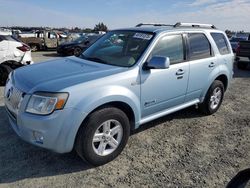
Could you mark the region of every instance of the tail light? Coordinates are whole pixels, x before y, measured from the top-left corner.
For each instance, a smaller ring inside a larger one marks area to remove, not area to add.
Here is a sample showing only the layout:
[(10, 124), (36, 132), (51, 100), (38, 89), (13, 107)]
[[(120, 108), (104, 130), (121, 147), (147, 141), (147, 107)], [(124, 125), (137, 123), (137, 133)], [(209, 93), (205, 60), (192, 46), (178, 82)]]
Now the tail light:
[(30, 51), (30, 47), (28, 45), (24, 44), (21, 44), (23, 45), (16, 48), (20, 50), (23, 52)]

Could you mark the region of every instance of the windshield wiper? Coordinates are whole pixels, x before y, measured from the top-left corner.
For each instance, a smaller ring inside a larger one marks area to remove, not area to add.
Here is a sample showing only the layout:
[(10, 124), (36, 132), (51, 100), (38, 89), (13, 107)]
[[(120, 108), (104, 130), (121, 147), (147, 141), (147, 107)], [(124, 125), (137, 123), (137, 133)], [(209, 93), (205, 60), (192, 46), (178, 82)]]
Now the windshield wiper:
[(80, 56), (80, 57), (87, 60), (101, 63), (105, 64), (109, 64), (109, 63), (99, 58), (95, 57), (87, 57), (83, 55)]

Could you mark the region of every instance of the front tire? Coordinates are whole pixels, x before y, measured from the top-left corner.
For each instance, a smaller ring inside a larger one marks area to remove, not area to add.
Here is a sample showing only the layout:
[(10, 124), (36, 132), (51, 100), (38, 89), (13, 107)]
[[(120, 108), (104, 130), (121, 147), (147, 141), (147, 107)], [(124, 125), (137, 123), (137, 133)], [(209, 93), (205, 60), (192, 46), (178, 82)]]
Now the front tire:
[(219, 80), (215, 80), (210, 87), (203, 102), (204, 103), (199, 104), (199, 108), (201, 112), (207, 115), (210, 115), (216, 112), (219, 108), (223, 100), (224, 94), (224, 84)]
[(127, 142), (130, 132), (130, 127), (129, 120), (125, 113), (121, 110), (113, 107), (107, 107), (98, 110), (92, 113), (87, 119), (87, 120), (80, 128), (77, 135), (75, 146), (76, 151), (80, 157), (84, 159), (91, 164), (95, 166), (99, 166), (109, 162), (115, 158), (121, 153), (125, 146)]
[(2, 64), (0, 64), (0, 86), (5, 86), (6, 82), (8, 78), (9, 73), (13, 70), (12, 69), (10, 66)]
[(75, 47), (77, 48), (74, 48), (73, 55), (77, 57), (79, 57), (81, 55), (82, 51), (83, 50), (79, 47)]

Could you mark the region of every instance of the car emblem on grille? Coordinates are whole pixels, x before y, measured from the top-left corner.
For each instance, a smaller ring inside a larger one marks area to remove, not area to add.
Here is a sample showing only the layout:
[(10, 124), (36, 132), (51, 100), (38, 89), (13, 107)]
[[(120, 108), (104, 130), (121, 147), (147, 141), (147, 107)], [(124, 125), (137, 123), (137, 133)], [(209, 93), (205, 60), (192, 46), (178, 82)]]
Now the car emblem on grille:
[(13, 87), (12, 87), (7, 91), (6, 96), (6, 97), (9, 101), (13, 93)]

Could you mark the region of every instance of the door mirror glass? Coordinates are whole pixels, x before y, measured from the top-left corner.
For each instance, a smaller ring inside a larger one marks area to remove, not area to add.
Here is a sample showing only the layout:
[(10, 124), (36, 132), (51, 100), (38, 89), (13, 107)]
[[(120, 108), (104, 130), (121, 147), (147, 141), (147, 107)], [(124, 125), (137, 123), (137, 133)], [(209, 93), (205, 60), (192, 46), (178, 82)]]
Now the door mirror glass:
[(153, 56), (147, 64), (146, 62), (146, 69), (165, 69), (169, 68), (170, 62), (170, 61), (169, 57), (159, 56)]

